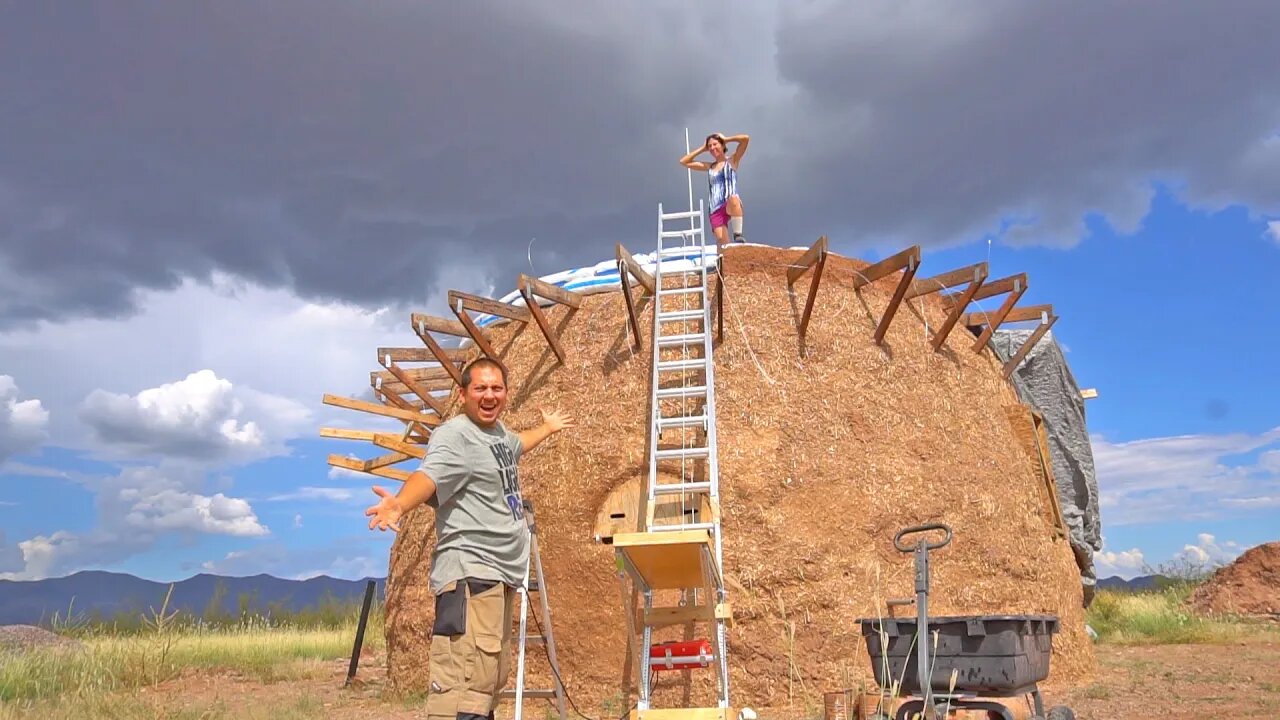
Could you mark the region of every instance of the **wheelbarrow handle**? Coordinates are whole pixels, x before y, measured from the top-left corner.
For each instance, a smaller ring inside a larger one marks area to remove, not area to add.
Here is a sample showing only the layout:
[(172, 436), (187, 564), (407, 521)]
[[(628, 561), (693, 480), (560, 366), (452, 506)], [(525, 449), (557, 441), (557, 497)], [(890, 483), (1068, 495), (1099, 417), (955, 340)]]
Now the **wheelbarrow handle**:
[(946, 534), (941, 541), (933, 543), (925, 542), (925, 547), (930, 550), (938, 549), (947, 545), (951, 542), (952, 536), (951, 528), (944, 524), (932, 523), (907, 528), (900, 531), (895, 535), (894, 546), (901, 552), (908, 553), (913, 551), (915, 547), (902, 544), (902, 538), (908, 535), (932, 531), (942, 531)]

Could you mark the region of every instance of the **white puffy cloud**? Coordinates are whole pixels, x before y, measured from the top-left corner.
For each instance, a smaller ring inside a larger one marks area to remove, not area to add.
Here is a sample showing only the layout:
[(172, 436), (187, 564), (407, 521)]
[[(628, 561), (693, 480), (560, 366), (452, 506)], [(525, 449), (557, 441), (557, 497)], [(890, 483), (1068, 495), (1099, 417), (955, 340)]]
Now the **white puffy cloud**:
[(12, 376), (0, 374), (0, 465), (14, 455), (32, 450), (46, 439), (49, 413), (38, 399), (19, 400), (19, 389)]
[[(1195, 435), (1145, 439), (1114, 444), (1099, 435), (1091, 438), (1097, 473), (1103, 522), (1110, 525), (1125, 525), (1159, 521), (1218, 519), (1251, 509), (1269, 507), (1280, 494), (1280, 468), (1276, 450), (1265, 449), (1280, 442), (1279, 427), (1259, 434)], [(1255, 452), (1260, 452), (1252, 462), (1242, 459)]]
[(1128, 579), (1141, 575), (1147, 567), (1144, 552), (1137, 548), (1120, 551), (1111, 551), (1106, 549), (1104, 537), (1103, 550), (1093, 554), (1097, 577), (1101, 578), (1116, 576)]
[(234, 397), (231, 382), (219, 378), (209, 369), (189, 374), (184, 380), (142, 391), (133, 397), (97, 389), (87, 397), (80, 411), (81, 419), (90, 425), (104, 442), (125, 444), (164, 454), (187, 455), (201, 458), (227, 451), (259, 450), (264, 442), (263, 434), (256, 422), (239, 420), (244, 404)]
[(1268, 227), (1267, 231), (1271, 238), (1278, 244), (1280, 244), (1280, 220), (1273, 220), (1268, 222)]
[(88, 567), (110, 564), (153, 549), (163, 538), (215, 535), (249, 538), (264, 537), (270, 530), (261, 523), (249, 502), (220, 492), (210, 494), (201, 490), (207, 481), (204, 471), (196, 466), (173, 463), (157, 466), (131, 466), (112, 477), (82, 479), (84, 486), (95, 493), (98, 512), (97, 525), (82, 534), (61, 530), (16, 543), (22, 554), (22, 564), (15, 568), (13, 562), (0, 576), (6, 579), (37, 579), (64, 574)]
[[(201, 385), (209, 403), (218, 399), (220, 381), (231, 382), (230, 399), (241, 403), (242, 411), (229, 417), (238, 421), (229, 437), (213, 424), (215, 436), (192, 442), (196, 451), (252, 450), (249, 444), (232, 440), (251, 421), (269, 448), (299, 437), (316, 437), (320, 425), (396, 429), (398, 422), (322, 404), (325, 392), (362, 398), (369, 392), (368, 371), (378, 369), (375, 347), (422, 346), (409, 324), (411, 311), (449, 314), (444, 294), (433, 295), (426, 304), (364, 309), (346, 302), (305, 301), (285, 289), (270, 290), (217, 272), (208, 283), (185, 279), (175, 289), (137, 292), (139, 312), (125, 319), (79, 319), (0, 331), (0, 354), (7, 370), (23, 378), (23, 390), (40, 397), (51, 411), (48, 442), (58, 446), (95, 451), (103, 450), (97, 430), (78, 417), (88, 397), (114, 410), (125, 406), (121, 399), (137, 402), (140, 393), (173, 385), (165, 399), (175, 401), (174, 391), (191, 393), (198, 388), (189, 376), (208, 369), (218, 381)], [(485, 276), (481, 269), (449, 266), (460, 287), (480, 289)], [(111, 430), (128, 437), (138, 434), (129, 428), (108, 423)], [(161, 418), (145, 414), (140, 405), (135, 414), (154, 424)], [(132, 452), (145, 451), (146, 444), (129, 446)], [(510, 280), (494, 292), (508, 292)]]
[(1186, 544), (1182, 550), (1174, 558), (1196, 568), (1211, 568), (1229, 563), (1246, 550), (1234, 541), (1227, 541), (1219, 543), (1213, 534), (1201, 533), (1197, 535), (1197, 544)]

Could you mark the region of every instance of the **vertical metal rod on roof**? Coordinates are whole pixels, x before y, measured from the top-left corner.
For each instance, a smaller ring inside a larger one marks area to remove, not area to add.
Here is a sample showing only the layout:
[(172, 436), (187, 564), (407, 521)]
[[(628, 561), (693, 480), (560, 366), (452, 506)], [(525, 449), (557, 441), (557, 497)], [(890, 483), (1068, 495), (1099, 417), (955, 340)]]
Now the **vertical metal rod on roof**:
[[(693, 205), (692, 176), (692, 172), (691, 168), (687, 168), (689, 210), (691, 214), (694, 210)], [(687, 127), (685, 129), (686, 153), (687, 155), (691, 150), (690, 146), (689, 131)], [(696, 229), (693, 216), (689, 218), (690, 226), (690, 230)]]

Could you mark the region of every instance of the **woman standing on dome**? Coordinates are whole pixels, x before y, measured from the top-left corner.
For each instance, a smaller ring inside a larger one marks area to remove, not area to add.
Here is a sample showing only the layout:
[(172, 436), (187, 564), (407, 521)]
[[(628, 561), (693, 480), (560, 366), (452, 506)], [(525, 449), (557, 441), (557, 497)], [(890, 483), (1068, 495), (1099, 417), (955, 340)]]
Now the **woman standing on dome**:
[[(749, 143), (749, 135), (743, 134), (727, 137), (720, 133), (713, 133), (707, 137), (702, 146), (682, 157), (679, 162), (687, 168), (708, 172), (711, 226), (720, 247), (728, 243), (727, 235), (731, 231), (734, 242), (745, 242), (742, 235), (743, 213), (741, 200), (737, 192), (737, 170)], [(694, 160), (704, 152), (710, 152), (712, 159), (710, 163)], [(727, 143), (738, 143), (731, 158), (726, 156)]]

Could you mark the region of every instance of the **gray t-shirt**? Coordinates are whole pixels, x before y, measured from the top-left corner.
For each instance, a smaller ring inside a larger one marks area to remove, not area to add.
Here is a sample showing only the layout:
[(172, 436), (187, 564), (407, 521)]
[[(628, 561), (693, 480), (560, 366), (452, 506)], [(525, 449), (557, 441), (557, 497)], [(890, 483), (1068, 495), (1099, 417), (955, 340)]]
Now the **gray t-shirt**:
[(529, 545), (518, 475), (517, 462), (523, 450), (519, 437), (500, 422), (487, 429), (477, 425), (464, 415), (458, 415), (439, 426), (432, 432), (421, 468), (436, 484), (436, 493), (430, 504), (437, 508), (435, 521), (437, 538), (429, 578), (432, 592), (438, 594), (450, 583), (465, 578), (496, 580), (515, 586), (522, 584), (528, 559)]

